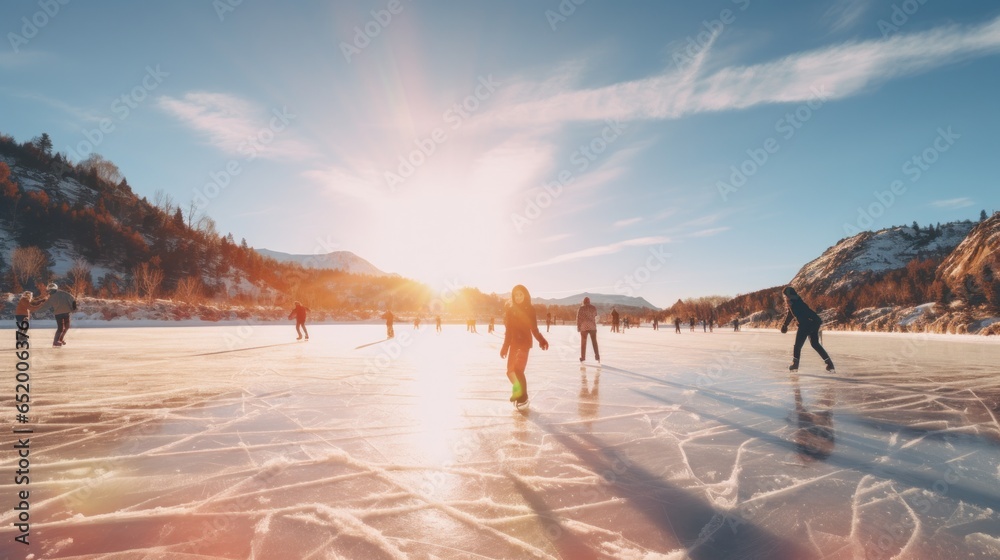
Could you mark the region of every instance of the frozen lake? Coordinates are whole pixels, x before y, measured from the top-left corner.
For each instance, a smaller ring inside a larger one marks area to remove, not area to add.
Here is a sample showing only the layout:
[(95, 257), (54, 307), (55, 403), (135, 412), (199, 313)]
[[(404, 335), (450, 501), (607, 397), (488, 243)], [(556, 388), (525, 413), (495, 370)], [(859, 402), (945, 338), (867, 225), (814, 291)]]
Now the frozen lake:
[[(787, 373), (793, 334), (718, 329), (714, 334), (633, 329), (620, 334), (599, 331), (603, 367), (580, 366), (575, 328), (553, 327), (548, 352), (532, 349), (527, 371), (530, 405), (524, 412), (513, 409), (498, 335), (466, 333), (462, 325), (446, 325), (443, 334), (398, 323), (396, 340), (354, 349), (384, 337), (384, 327), (373, 325), (313, 325), (311, 342), (295, 342), (293, 326), (71, 329), (65, 349), (50, 348), (51, 329), (32, 328), (30, 546), (14, 543), (16, 459), (8, 427), (0, 456), (0, 558), (160, 559), (599, 558), (629, 559), (1000, 558), (1000, 343), (973, 338), (827, 333), (824, 342), (839, 370), (831, 376), (807, 344), (797, 376)], [(12, 425), (14, 384), (13, 330), (4, 330), (2, 405), (6, 424)]]

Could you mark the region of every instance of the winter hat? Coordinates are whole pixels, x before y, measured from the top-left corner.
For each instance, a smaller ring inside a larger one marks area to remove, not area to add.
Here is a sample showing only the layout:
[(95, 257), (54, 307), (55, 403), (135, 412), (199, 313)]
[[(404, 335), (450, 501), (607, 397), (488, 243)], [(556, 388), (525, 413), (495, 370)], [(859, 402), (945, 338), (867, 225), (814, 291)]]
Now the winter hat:
[(786, 286), (783, 290), (783, 295), (790, 297), (798, 297), (798, 295), (795, 289), (791, 286)]
[(48, 284), (47, 289), (50, 290), (58, 290), (58, 286), (56, 283), (52, 282), (53, 283)]

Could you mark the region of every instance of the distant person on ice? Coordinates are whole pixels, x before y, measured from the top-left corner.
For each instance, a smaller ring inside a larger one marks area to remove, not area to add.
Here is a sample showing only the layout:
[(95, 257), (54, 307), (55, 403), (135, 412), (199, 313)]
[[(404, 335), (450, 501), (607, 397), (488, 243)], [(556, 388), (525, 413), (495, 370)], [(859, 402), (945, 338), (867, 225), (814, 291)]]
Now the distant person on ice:
[(489, 323), (488, 326), (488, 333), (494, 333), (495, 327), (495, 321), (494, 317), (490, 317)]
[(387, 310), (382, 317), (386, 322), (387, 334), (387, 338), (394, 338), (393, 317), (391, 310)]
[(620, 316), (617, 310), (613, 307), (611, 314), (612, 323), (612, 327), (611, 332), (620, 332)]
[(552, 322), (552, 315), (550, 311), (546, 316), (546, 332), (549, 332)]
[(793, 361), (789, 367), (789, 371), (797, 371), (799, 365), (801, 350), (807, 337), (811, 345), (825, 362), (827, 371), (834, 371), (834, 365), (828, 354), (819, 342), (819, 330), (822, 324), (821, 318), (802, 300), (793, 287), (787, 286), (783, 290), (787, 311), (784, 321), (781, 327), (781, 332), (786, 333), (789, 324), (793, 318), (797, 321), (798, 325), (793, 351)]
[(525, 370), (529, 352), (533, 345), (532, 337), (538, 340), (540, 348), (544, 351), (548, 349), (548, 342), (538, 330), (536, 312), (532, 306), (528, 290), (522, 285), (516, 285), (511, 291), (511, 300), (506, 304), (504, 320), (505, 330), (504, 340), (500, 352), (500, 356), (507, 359), (507, 376), (512, 385), (511, 402), (524, 403), (528, 398)]
[(589, 297), (585, 297), (583, 301), (583, 305), (579, 308), (577, 318), (577, 329), (580, 334), (580, 362), (584, 362), (586, 358), (587, 342), (587, 338), (589, 334), (594, 351), (595, 359), (600, 362), (599, 352), (596, 334), (597, 329), (596, 322), (597, 312), (596, 307), (592, 305)]
[(70, 327), (70, 313), (76, 309), (76, 302), (72, 295), (65, 291), (59, 290), (57, 283), (51, 283), (46, 287), (49, 293), (47, 299), (38, 307), (38, 311), (44, 311), (51, 310), (55, 317), (57, 325), (53, 341), (53, 347), (59, 347), (66, 345), (64, 338)]
[(734, 332), (738, 332), (740, 330), (739, 327), (739, 318), (737, 317), (738, 318), (734, 318), (733, 321)]
[(15, 314), (16, 324), (18, 325), (24, 321), (29, 320), (32, 312), (37, 311), (41, 306), (42, 302), (34, 302), (32, 291), (24, 291), (16, 306)]
[(309, 340), (309, 336), (305, 324), (307, 314), (310, 309), (302, 305), (299, 301), (295, 301), (293, 310), (291, 312), (288, 317), (290, 319), (294, 318), (296, 321), (296, 327), (297, 339), (300, 340), (303, 338), (303, 332), (305, 335), (305, 340)]
[(440, 316), (436, 316), (435, 319), (436, 331), (441, 333), (442, 329), (442, 324)]
[(679, 317), (675, 317), (674, 321), (675, 327), (675, 333), (680, 334), (681, 334), (681, 320)]

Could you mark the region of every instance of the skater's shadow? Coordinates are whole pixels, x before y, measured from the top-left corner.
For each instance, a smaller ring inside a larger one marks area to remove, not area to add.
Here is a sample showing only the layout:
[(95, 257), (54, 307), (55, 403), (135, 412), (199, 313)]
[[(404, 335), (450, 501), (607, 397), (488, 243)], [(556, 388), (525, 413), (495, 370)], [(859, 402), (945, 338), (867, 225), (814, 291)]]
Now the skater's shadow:
[(731, 530), (731, 525), (726, 523), (727, 512), (719, 509), (689, 490), (676, 486), (625, 457), (599, 438), (589, 433), (568, 432), (536, 415), (530, 420), (576, 457), (592, 471), (613, 479), (611, 492), (628, 502), (633, 509), (675, 544), (685, 547), (689, 559), (702, 560), (729, 557), (765, 557), (775, 559), (803, 558), (807, 555), (800, 545), (789, 539), (773, 534), (749, 521), (741, 520), (737, 531)]
[(793, 389), (795, 408), (794, 412), (797, 428), (792, 438), (800, 459), (807, 463), (816, 460), (825, 460), (829, 458), (833, 451), (835, 443), (835, 434), (833, 424), (833, 406), (835, 400), (833, 386), (828, 382), (822, 390), (820, 399), (812, 410), (807, 409), (803, 399), (798, 376), (792, 374), (791, 381)]
[(531, 507), (546, 536), (559, 553), (559, 558), (586, 560), (599, 558), (596, 553), (581, 538), (560, 521), (559, 515), (553, 512), (541, 495), (518, 477), (509, 475), (510, 479), (527, 504)]

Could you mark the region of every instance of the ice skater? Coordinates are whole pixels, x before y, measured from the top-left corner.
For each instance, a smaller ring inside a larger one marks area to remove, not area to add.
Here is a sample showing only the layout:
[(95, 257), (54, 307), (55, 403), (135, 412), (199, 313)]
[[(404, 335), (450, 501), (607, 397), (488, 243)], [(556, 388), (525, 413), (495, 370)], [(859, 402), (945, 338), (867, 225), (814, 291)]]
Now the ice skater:
[(57, 325), (53, 341), (53, 347), (60, 347), (66, 345), (65, 336), (70, 327), (70, 313), (76, 309), (76, 302), (72, 295), (65, 291), (59, 289), (57, 283), (50, 283), (47, 287), (48, 295), (47, 299), (38, 307), (38, 312), (51, 310), (55, 317)]
[(394, 318), (391, 310), (387, 310), (382, 317), (386, 321), (387, 337), (389, 339), (394, 338), (394, 331), (393, 322)]
[(436, 332), (440, 333), (442, 330), (442, 326), (441, 317), (436, 315), (435, 320)]
[(675, 329), (675, 333), (680, 334), (681, 334), (681, 325), (682, 321), (679, 317), (675, 317), (674, 319)]
[(495, 330), (495, 321), (494, 317), (490, 317), (490, 319), (488, 325), (488, 333), (492, 334)]
[(580, 362), (584, 362), (586, 358), (587, 340), (588, 335), (589, 335), (594, 351), (596, 361), (600, 362), (600, 357), (596, 334), (597, 329), (596, 322), (597, 312), (596, 307), (592, 305), (589, 297), (585, 297), (583, 301), (583, 305), (579, 308), (577, 318), (577, 329), (580, 334)]
[(738, 332), (740, 329), (739, 319), (738, 317), (733, 319), (732, 324), (733, 324), (734, 332)]
[(25, 291), (22, 294), (16, 306), (15, 315), (16, 325), (20, 325), (21, 323), (30, 319), (31, 313), (36, 311), (41, 307), (42, 301), (34, 302), (32, 291)]
[(289, 314), (288, 319), (295, 319), (296, 323), (295, 327), (297, 335), (297, 340), (301, 340), (304, 334), (307, 341), (309, 340), (309, 335), (305, 325), (306, 318), (309, 308), (302, 305), (299, 301), (295, 301), (293, 310)]
[(504, 340), (500, 352), (500, 357), (507, 359), (507, 376), (513, 386), (510, 401), (520, 404), (527, 402), (528, 394), (525, 373), (529, 352), (533, 345), (532, 337), (536, 338), (542, 351), (547, 350), (549, 345), (538, 329), (536, 313), (531, 304), (530, 294), (524, 286), (519, 284), (512, 289), (511, 299), (506, 305), (504, 320), (505, 330)]
[(614, 307), (611, 312), (611, 316), (612, 326), (611, 332), (615, 332), (616, 333), (620, 332), (620, 316), (617, 310)]
[(551, 312), (550, 312), (546, 314), (546, 332), (549, 332), (550, 328), (552, 324), (552, 316)]
[(835, 370), (833, 362), (819, 341), (819, 331), (823, 321), (801, 298), (792, 286), (787, 286), (782, 291), (786, 304), (787, 312), (781, 328), (782, 334), (787, 333), (788, 327), (793, 318), (797, 321), (798, 325), (793, 351), (793, 360), (788, 369), (793, 372), (798, 370), (802, 346), (808, 337), (812, 347), (826, 363), (826, 370), (831, 372)]

